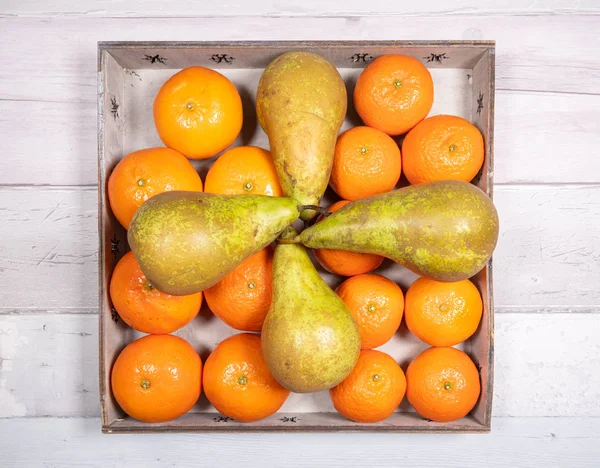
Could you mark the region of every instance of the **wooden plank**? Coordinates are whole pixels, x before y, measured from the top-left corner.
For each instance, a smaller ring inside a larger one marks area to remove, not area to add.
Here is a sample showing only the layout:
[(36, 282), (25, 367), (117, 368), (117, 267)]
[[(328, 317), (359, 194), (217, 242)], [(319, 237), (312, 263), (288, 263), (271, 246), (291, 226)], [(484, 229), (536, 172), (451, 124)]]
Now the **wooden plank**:
[[(0, 71), (0, 99), (95, 100), (97, 60), (96, 47), (99, 41), (197, 41), (290, 40), (446, 40), (450, 38), (468, 40), (497, 40), (497, 88), (502, 89), (569, 92), (598, 94), (598, 57), (594, 54), (600, 43), (600, 38), (593, 34), (600, 24), (600, 16), (528, 16), (504, 17), (475, 15), (460, 18), (460, 29), (457, 34), (457, 24), (443, 16), (425, 17), (419, 19), (379, 16), (347, 18), (262, 18), (244, 17), (222, 18), (88, 18), (84, 20), (69, 17), (41, 18), (0, 17), (0, 38), (4, 45), (2, 52), (3, 65)], [(44, 37), (44, 49), (40, 50), (36, 41), (38, 37)], [(26, 78), (28, 86), (21, 86)]]
[(0, 188), (0, 284), (3, 290), (0, 296), (0, 310), (17, 313), (20, 309), (42, 308), (53, 309), (69, 309), (92, 308), (96, 311), (98, 296), (97, 269), (98, 253), (97, 189), (60, 189)]
[(350, 16), (375, 14), (390, 15), (422, 16), (435, 15), (452, 16), (470, 14), (499, 14), (506, 15), (525, 14), (529, 15), (546, 14), (571, 14), (598, 13), (600, 9), (594, 0), (585, 0), (573, 2), (538, 1), (525, 5), (520, 0), (510, 0), (499, 3), (493, 0), (458, 0), (449, 5), (438, 0), (426, 0), (416, 3), (391, 3), (385, 0), (374, 0), (366, 4), (360, 0), (332, 1), (306, 0), (302, 2), (282, 2), (275, 0), (262, 0), (250, 3), (243, 0), (231, 0), (217, 3), (188, 0), (180, 0), (172, 5), (156, 0), (134, 0), (126, 1), (96, 0), (85, 0), (74, 3), (68, 0), (41, 1), (37, 0), (5, 0), (0, 8), (0, 14), (11, 15), (58, 15), (62, 14), (91, 16), (164, 17), (199, 16), (223, 16), (227, 17), (240, 15), (257, 16), (326, 16), (343, 15)]
[[(596, 157), (596, 148), (600, 147), (600, 96), (548, 93), (536, 93), (498, 90), (496, 94), (495, 143), (495, 183), (598, 182), (600, 172), (600, 158)], [(0, 101), (0, 115), (11, 115), (6, 121), (0, 117), (0, 134), (14, 135), (0, 142), (4, 156), (0, 160), (0, 184), (41, 184), (66, 185), (95, 184), (97, 180), (96, 103), (61, 103), (10, 101)], [(32, 128), (44, 129), (43, 132), (32, 132)]]
[[(578, 186), (496, 186), (494, 199), (500, 215), (501, 233), (494, 261), (494, 290), (497, 313), (504, 310), (587, 311), (600, 307), (600, 293), (597, 280), (600, 275), (600, 255), (596, 235), (600, 219), (600, 185)], [(0, 283), (4, 292), (0, 297), (0, 313), (12, 313), (24, 310), (96, 311), (98, 300), (97, 266), (98, 244), (97, 221), (97, 196), (95, 188), (79, 188), (59, 189), (54, 188), (18, 189), (0, 187)]]
[(210, 434), (132, 435), (106, 436), (99, 433), (100, 421), (96, 418), (74, 419), (17, 419), (3, 422), (0, 426), (0, 443), (4, 468), (41, 467), (141, 467), (148, 468), (214, 466), (222, 468), (239, 467), (241, 461), (252, 466), (353, 467), (376, 466), (381, 467), (418, 466), (424, 468), (437, 468), (441, 465), (449, 468), (482, 467), (494, 468), (543, 466), (547, 468), (588, 468), (594, 465), (600, 455), (600, 420), (596, 418), (494, 418), (493, 432), (488, 436), (472, 435), (457, 436), (437, 435), (417, 435), (406, 437), (390, 434), (347, 434), (325, 438), (322, 434)]
[(81, 314), (70, 315), (66, 314), (43, 315), (0, 315), (0, 417), (43, 415), (73, 416), (95, 416), (100, 415), (98, 389), (98, 345), (97, 316)]
[[(131, 40), (152, 38), (157, 40), (214, 39), (233, 40), (251, 37), (259, 39), (289, 39), (289, 31), (298, 31), (298, 39), (442, 39), (456, 36), (455, 23), (440, 17), (422, 18), (418, 23), (408, 19), (383, 17), (298, 19), (213, 18), (202, 21), (203, 27), (199, 29), (197, 19), (114, 19), (92, 18), (82, 21), (72, 18), (0, 18), (0, 40), (4, 44), (0, 72), (0, 116), (0, 134), (12, 135), (0, 142), (0, 184), (37, 184), (70, 185), (93, 184), (97, 181), (96, 149), (96, 40)], [(538, 17), (467, 17), (460, 20), (465, 29), (461, 39), (497, 39), (499, 45), (497, 51), (496, 182), (597, 182), (600, 171), (600, 160), (593, 156), (600, 143), (599, 123), (600, 103), (597, 84), (600, 80), (597, 54), (600, 38), (589, 34), (600, 26), (600, 16), (550, 17)], [(32, 38), (44, 37), (43, 53)], [(581, 93), (576, 95), (555, 93)]]
[(595, 157), (594, 149), (600, 145), (600, 96), (567, 94), (525, 93), (514, 91), (497, 91), (496, 96), (494, 145), (495, 183), (587, 183), (600, 181), (600, 158)]
[[(493, 416), (600, 416), (600, 376), (597, 371), (600, 365), (600, 344), (597, 339), (600, 329), (600, 322), (595, 314), (561, 314), (543, 315), (534, 314), (497, 314), (495, 338), (495, 382)], [(99, 416), (99, 405), (97, 364), (98, 354), (97, 316), (86, 314), (22, 314), (18, 315), (0, 315), (0, 417), (27, 416)], [(333, 411), (326, 392), (322, 394), (293, 395), (286, 404), (285, 411), (306, 411), (317, 406)], [(416, 343), (408, 349), (408, 356), (395, 356), (405, 367), (411, 358), (427, 346), (410, 337)], [(216, 343), (199, 344), (204, 359)], [(208, 317), (199, 315), (194, 326), (203, 327)], [(400, 333), (408, 340), (407, 331), (403, 328)], [(207, 403), (203, 400), (201, 407), (206, 411)], [(404, 403), (402, 409), (411, 409)]]
[(597, 307), (600, 303), (600, 292), (598, 280), (600, 276), (600, 246), (596, 235), (600, 220), (595, 218), (600, 215), (600, 185), (590, 186), (503, 186), (495, 188), (495, 202), (500, 216), (500, 237), (494, 257), (494, 295), (497, 306), (520, 307)]

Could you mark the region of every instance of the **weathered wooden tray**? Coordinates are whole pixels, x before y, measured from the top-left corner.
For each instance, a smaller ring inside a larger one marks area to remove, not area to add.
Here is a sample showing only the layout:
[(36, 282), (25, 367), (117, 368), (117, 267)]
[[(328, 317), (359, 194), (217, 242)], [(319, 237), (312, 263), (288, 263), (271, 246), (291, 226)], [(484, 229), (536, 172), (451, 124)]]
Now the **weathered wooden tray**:
[[(194, 64), (218, 69), (236, 84), (244, 104), (244, 129), (234, 145), (255, 145), (268, 148), (268, 140), (256, 121), (254, 100), (257, 83), (264, 67), (279, 54), (291, 50), (308, 50), (322, 55), (338, 67), (347, 85), (350, 98), (356, 79), (362, 70), (373, 58), (383, 54), (398, 53), (413, 56), (429, 67), (434, 79), (435, 99), (431, 115), (446, 113), (462, 116), (475, 124), (484, 135), (486, 153), (483, 169), (474, 182), (491, 197), (493, 185), (493, 123), (495, 43), (488, 41), (359, 41), (333, 42), (104, 42), (98, 44), (99, 172), (99, 291), (100, 361), (99, 366), (102, 430), (108, 433), (139, 432), (214, 431), (335, 431), (442, 432), (485, 432), (490, 430), (493, 383), (493, 306), (491, 261), (473, 280), (482, 294), (484, 307), (480, 328), (462, 347), (473, 359), (480, 371), (482, 390), (478, 404), (468, 416), (458, 421), (447, 423), (432, 422), (419, 417), (406, 402), (388, 420), (373, 424), (357, 424), (336, 413), (326, 392), (311, 394), (292, 394), (279, 413), (256, 423), (240, 423), (219, 415), (203, 396), (189, 413), (174, 421), (154, 424), (142, 423), (125, 415), (111, 395), (110, 370), (121, 349), (139, 335), (120, 320), (111, 305), (109, 294), (109, 281), (115, 264), (128, 249), (125, 231), (112, 215), (106, 193), (107, 180), (116, 163), (129, 152), (147, 147), (162, 146), (153, 124), (152, 104), (158, 89), (177, 70)], [(189, 341), (205, 361), (209, 353), (221, 340), (238, 332), (225, 325), (205, 307), (191, 324), (176, 333)], [(397, 359), (405, 370), (411, 359), (428, 346), (409, 333), (403, 324), (393, 339), (381, 348)], [(377, 271), (399, 283), (405, 290), (417, 276), (387, 259)], [(348, 115), (343, 129), (360, 124), (350, 99)], [(213, 160), (194, 162), (203, 178)], [(324, 277), (334, 288), (343, 279), (323, 272)]]

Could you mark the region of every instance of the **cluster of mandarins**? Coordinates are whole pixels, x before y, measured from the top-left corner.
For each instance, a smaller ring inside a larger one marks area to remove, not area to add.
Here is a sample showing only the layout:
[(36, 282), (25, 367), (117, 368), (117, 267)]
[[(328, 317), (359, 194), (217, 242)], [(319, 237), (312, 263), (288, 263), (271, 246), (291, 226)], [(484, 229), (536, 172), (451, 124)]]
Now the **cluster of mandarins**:
[[(134, 418), (153, 423), (179, 417), (193, 406), (203, 390), (218, 411), (240, 421), (255, 421), (278, 411), (289, 394), (271, 375), (262, 356), (259, 334), (243, 333), (227, 338), (212, 351), (204, 366), (195, 350), (183, 339), (170, 334), (194, 320), (205, 297), (211, 312), (237, 331), (260, 332), (271, 302), (272, 250), (267, 248), (251, 256), (212, 288), (190, 296), (172, 296), (161, 292), (148, 282), (130, 251), (116, 264), (110, 285), (110, 297), (121, 318), (134, 329), (151, 334), (128, 345), (117, 358), (111, 377), (113, 392), (122, 409)], [(468, 355), (452, 347), (474, 334), (482, 317), (482, 300), (476, 287), (469, 280), (446, 284), (420, 277), (410, 287), (405, 296), (397, 283), (371, 272), (383, 262), (382, 256), (322, 249), (313, 252), (325, 270), (348, 278), (336, 290), (359, 324), (362, 350), (352, 374), (329, 392), (336, 410), (357, 422), (375, 422), (389, 417), (406, 395), (421, 416), (437, 421), (448, 421), (464, 417), (476, 404), (480, 391), (479, 373)], [(433, 82), (429, 71), (417, 60), (401, 55), (385, 55), (373, 61), (359, 76), (354, 92), (354, 107), (366, 126), (354, 127), (338, 136), (330, 184), (341, 200), (328, 208), (334, 212), (350, 201), (395, 189), (403, 171), (410, 184), (449, 179), (471, 181), (484, 163), (483, 137), (473, 125), (460, 117), (443, 115), (426, 118), (433, 104)], [(144, 149), (127, 155), (113, 170), (107, 186), (112, 212), (126, 229), (139, 206), (151, 196), (170, 190), (205, 191), (210, 193), (282, 196), (282, 192), (269, 150), (251, 146), (236, 147), (223, 152), (210, 168), (204, 184), (188, 159), (208, 159), (231, 147), (242, 127), (242, 102), (234, 85), (223, 75), (203, 67), (189, 67), (174, 75), (162, 86), (153, 104), (156, 129), (167, 148)], [(408, 330), (431, 346), (410, 363), (406, 375), (391, 356), (375, 349), (389, 341), (397, 331), (404, 315)], [(400, 148), (393, 137), (406, 134)]]

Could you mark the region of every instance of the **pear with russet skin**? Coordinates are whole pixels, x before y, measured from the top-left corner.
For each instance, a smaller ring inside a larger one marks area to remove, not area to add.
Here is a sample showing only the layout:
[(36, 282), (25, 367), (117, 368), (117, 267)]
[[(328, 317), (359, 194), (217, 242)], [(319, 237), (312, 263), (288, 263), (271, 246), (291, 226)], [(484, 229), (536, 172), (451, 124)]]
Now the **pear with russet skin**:
[(282, 231), (298, 218), (300, 212), (297, 202), (290, 198), (253, 195), (221, 195), (198, 192), (172, 191), (159, 194), (146, 201), (137, 211), (133, 218), (128, 231), (128, 242), (143, 272), (152, 285), (164, 293), (175, 295), (186, 295), (199, 292), (214, 285), (246, 258), (272, 243)]
[[(258, 86), (256, 102), (258, 119), (269, 140), (270, 148), (284, 194), (294, 198), (304, 205), (318, 205), (327, 187), (332, 166), (336, 140), (347, 111), (347, 95), (345, 85), (338, 71), (329, 61), (314, 53), (298, 51), (282, 54), (269, 64), (262, 75)], [(313, 218), (317, 211), (305, 209), (300, 216), (305, 220)]]
[[(329, 389), (341, 382), (353, 369), (360, 351), (360, 337), (357, 324), (344, 303), (319, 275), (303, 246), (295, 244), (278, 244), (275, 250), (273, 265), (273, 292), (271, 305), (262, 329), (262, 350), (269, 369), (279, 383), (290, 391), (299, 393), (314, 392)], [(284, 237), (294, 236), (296, 232), (290, 228)]]
[(492, 254), (497, 243), (499, 228), (498, 214), (490, 198), (477, 187), (469, 183), (458, 181), (439, 181), (407, 187), (351, 202), (327, 218), (305, 230), (291, 242), (297, 242), (311, 248), (335, 249), (381, 255), (398, 262), (417, 274), (439, 281), (453, 282), (470, 278), (484, 268)]

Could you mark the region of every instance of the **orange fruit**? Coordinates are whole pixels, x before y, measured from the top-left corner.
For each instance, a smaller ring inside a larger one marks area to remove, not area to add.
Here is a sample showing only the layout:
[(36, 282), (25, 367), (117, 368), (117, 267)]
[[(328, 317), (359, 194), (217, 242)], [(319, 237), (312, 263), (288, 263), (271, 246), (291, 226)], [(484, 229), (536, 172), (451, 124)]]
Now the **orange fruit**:
[(475, 333), (482, 317), (483, 303), (479, 292), (474, 284), (468, 280), (453, 282), (440, 282), (425, 278), (418, 278), (409, 288), (406, 295), (405, 316), (407, 327), (418, 338), (432, 346), (453, 346), (464, 341)]
[(457, 349), (449, 347), (441, 347), (437, 348), (429, 348), (416, 357), (409, 365), (406, 375), (407, 381), (407, 398), (418, 414), (432, 421), (445, 422), (456, 420), (466, 416), (473, 408), (477, 402), (480, 392), (480, 384), (479, 375), (476, 367), (469, 357), (463, 352)]
[(401, 288), (394, 282), (382, 276), (374, 274), (363, 274), (349, 278), (339, 285), (336, 292), (346, 305), (358, 324), (362, 349), (370, 349), (378, 347), (389, 341), (399, 328), (402, 319), (404, 307), (404, 298)]
[(216, 71), (200, 66), (193, 66), (184, 69), (174, 75), (163, 84), (154, 101), (154, 119), (157, 132), (165, 145), (176, 150), (193, 159), (204, 159), (212, 157), (231, 145), (237, 137), (242, 127), (243, 115), (241, 98), (234, 84), (227, 78)]
[(417, 184), (441, 180), (458, 180), (469, 182), (477, 175), (484, 161), (484, 142), (480, 131), (468, 121), (460, 117), (447, 115), (438, 115), (423, 120), (406, 135), (402, 145), (403, 159), (405, 175), (411, 184)]
[[(328, 249), (314, 249), (313, 251), (320, 264), (328, 271), (335, 274), (343, 276), (351, 276), (370, 272), (380, 266), (384, 259), (382, 256), (338, 250)], [(332, 214), (350, 202), (347, 200), (340, 200), (329, 207), (328, 209)], [(321, 221), (322, 215), (319, 219)]]
[(136, 419), (146, 422), (163, 422), (178, 418), (192, 408), (200, 396), (201, 388), (202, 363), (199, 356), (190, 344), (180, 337), (169, 335), (149, 335), (128, 344), (119, 355), (113, 367), (111, 375), (111, 387), (116, 400), (125, 413)]
[(390, 135), (397, 135), (404, 134), (427, 116), (433, 104), (434, 90), (431, 74), (424, 65), (414, 58), (401, 55), (384, 55), (375, 59), (366, 67), (358, 78), (354, 92), (354, 105), (360, 117), (366, 125), (380, 130)]
[(244, 260), (241, 264), (212, 287), (204, 291), (207, 302), (212, 312), (228, 325), (235, 329), (249, 331), (260, 331), (270, 306), (272, 287), (272, 264), (273, 254), (270, 248), (265, 248)]
[(333, 163), (330, 181), (330, 185), (339, 196), (348, 200), (354, 200), (393, 190), (401, 175), (401, 160), (400, 149), (394, 140), (382, 131), (364, 126), (360, 126), (348, 130), (339, 136), (336, 143)]
[(230, 149), (219, 157), (208, 171), (205, 184), (205, 191), (209, 193), (228, 194), (248, 194), (259, 195), (282, 196), (282, 191), (270, 152), (261, 148), (252, 146), (243, 146)]
[(347, 418), (360, 423), (369, 423), (381, 421), (389, 417), (400, 404), (405, 394), (406, 388), (406, 378), (398, 363), (388, 354), (375, 350), (363, 350), (360, 354), (357, 363), (349, 375), (339, 384), (330, 390), (330, 396), (336, 410)]
[(181, 328), (193, 320), (200, 310), (203, 297), (201, 293), (184, 296), (174, 296), (163, 293), (151, 285), (143, 273), (131, 251), (122, 257), (115, 267), (110, 282), (110, 295), (113, 305), (123, 320), (130, 326), (139, 331), (150, 334), (161, 334), (170, 333)]
[(163, 192), (176, 190), (195, 191), (202, 191), (203, 186), (200, 177), (193, 166), (180, 152), (167, 148), (148, 148), (131, 153), (121, 160), (112, 171), (108, 181), (108, 195), (111, 208), (118, 221), (127, 229), (136, 211), (145, 201), (153, 196)]
[(208, 399), (218, 411), (224, 415), (243, 422), (252, 422), (266, 417), (275, 413), (284, 403), (290, 392), (281, 386), (270, 373), (262, 353), (260, 335), (244, 333), (229, 337), (223, 341), (215, 348), (206, 361), (203, 378), (205, 393)]

